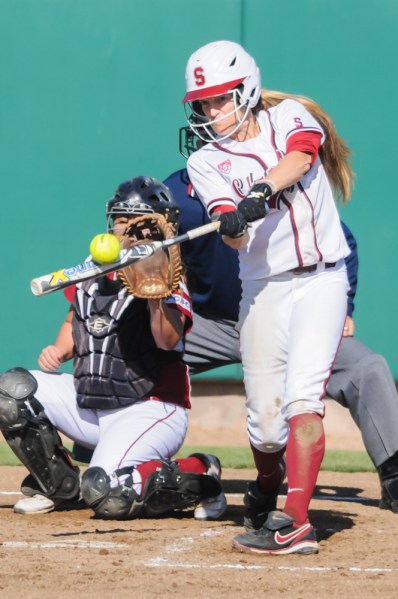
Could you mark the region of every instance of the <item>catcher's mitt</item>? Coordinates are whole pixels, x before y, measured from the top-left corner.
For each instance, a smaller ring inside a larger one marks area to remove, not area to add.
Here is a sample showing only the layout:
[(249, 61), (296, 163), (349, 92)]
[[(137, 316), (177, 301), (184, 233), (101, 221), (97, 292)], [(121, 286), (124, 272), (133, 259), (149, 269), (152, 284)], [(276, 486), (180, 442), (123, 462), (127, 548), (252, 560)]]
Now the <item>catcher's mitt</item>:
[[(130, 293), (139, 298), (151, 299), (167, 297), (178, 287), (182, 272), (182, 266), (179, 246), (175, 245), (163, 250), (159, 250), (152, 256), (128, 266), (119, 271), (119, 277), (127, 288)], [(132, 217), (129, 221), (123, 235), (119, 236), (122, 248), (128, 248), (135, 245), (149, 243), (153, 241), (162, 241), (175, 236), (175, 228), (162, 214), (152, 213)]]

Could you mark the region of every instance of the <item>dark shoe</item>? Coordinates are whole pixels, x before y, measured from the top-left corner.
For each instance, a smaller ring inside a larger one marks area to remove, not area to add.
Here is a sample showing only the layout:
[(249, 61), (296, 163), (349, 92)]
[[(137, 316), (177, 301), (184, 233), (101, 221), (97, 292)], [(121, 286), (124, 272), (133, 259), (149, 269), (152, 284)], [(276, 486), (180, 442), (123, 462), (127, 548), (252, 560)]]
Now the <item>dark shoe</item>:
[(277, 499), (285, 476), (286, 468), (285, 461), (283, 458), (280, 463), (281, 474), (281, 478), (280, 482), (276, 488), (268, 494), (264, 494), (260, 489), (258, 485), (257, 480), (249, 483), (244, 498), (244, 504), (245, 508), (244, 517), (244, 526), (247, 532), (253, 532), (260, 529), (265, 523), (270, 512), (276, 510), (277, 504)]
[(299, 525), (294, 522), (293, 518), (282, 512), (278, 511), (273, 511), (269, 515), (265, 525), (259, 530), (251, 533), (239, 535), (234, 538), (232, 544), (233, 548), (243, 552), (263, 554), (307, 554), (318, 553), (319, 547), (317, 542), (315, 530), (310, 523)]
[(384, 509), (392, 511), (394, 513), (398, 513), (398, 476), (396, 477), (384, 480), (381, 480), (381, 493), (382, 495), (379, 504), (380, 509)]

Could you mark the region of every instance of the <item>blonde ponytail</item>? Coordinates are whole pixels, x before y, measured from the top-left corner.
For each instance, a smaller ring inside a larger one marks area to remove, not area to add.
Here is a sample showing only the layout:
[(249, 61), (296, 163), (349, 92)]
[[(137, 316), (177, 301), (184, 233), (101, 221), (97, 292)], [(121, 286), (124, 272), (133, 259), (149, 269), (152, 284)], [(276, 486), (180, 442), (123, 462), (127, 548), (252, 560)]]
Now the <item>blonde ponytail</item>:
[(302, 103), (309, 112), (313, 115), (323, 128), (325, 133), (325, 141), (318, 152), (328, 177), (333, 187), (338, 198), (341, 197), (344, 204), (348, 202), (351, 197), (354, 174), (349, 162), (351, 153), (345, 142), (338, 134), (331, 117), (313, 100), (304, 96), (289, 94), (276, 91), (266, 90), (262, 90), (260, 104), (255, 108), (256, 113), (260, 108), (266, 110), (271, 107), (275, 106), (285, 99), (293, 99)]

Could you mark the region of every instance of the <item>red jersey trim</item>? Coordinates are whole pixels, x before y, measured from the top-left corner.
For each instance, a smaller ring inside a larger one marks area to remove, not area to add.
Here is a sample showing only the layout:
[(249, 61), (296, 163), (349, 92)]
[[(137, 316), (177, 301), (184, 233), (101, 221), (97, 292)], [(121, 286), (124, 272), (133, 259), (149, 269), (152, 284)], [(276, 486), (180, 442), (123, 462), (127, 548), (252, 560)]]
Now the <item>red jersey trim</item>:
[(222, 212), (221, 208), (228, 207), (229, 207), (230, 211), (234, 210), (236, 209), (236, 205), (232, 199), (230, 198), (224, 198), (220, 197), (210, 201), (207, 207), (208, 213), (210, 216), (214, 211), (218, 211)]
[(234, 211), (236, 210), (236, 206), (226, 205), (220, 205), (217, 207), (212, 209), (212, 213), (216, 212), (221, 214)]
[[(286, 206), (289, 210), (290, 217), (294, 234), (296, 253), (299, 267), (306, 266), (304, 263), (300, 248), (300, 236), (295, 217), (294, 207), (293, 203), (286, 199), (282, 192), (280, 199)], [(313, 234), (313, 239), (314, 247), (318, 255), (318, 260), (321, 261), (323, 260), (323, 256), (319, 249), (317, 242), (315, 230), (314, 217), (314, 213), (312, 204), (308, 196), (300, 183), (298, 184), (300, 191), (304, 196), (310, 207), (312, 215), (311, 222)]]

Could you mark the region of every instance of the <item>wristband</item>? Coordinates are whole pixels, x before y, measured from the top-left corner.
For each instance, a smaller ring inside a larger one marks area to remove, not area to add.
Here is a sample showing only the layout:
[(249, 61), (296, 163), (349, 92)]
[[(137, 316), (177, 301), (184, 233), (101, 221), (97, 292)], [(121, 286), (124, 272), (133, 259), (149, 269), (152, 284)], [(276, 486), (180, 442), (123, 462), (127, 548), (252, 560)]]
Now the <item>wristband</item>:
[(266, 179), (266, 180), (260, 182), (259, 184), (263, 184), (268, 186), (269, 187), (271, 192), (270, 194), (266, 194), (267, 196), (269, 195), (273, 195), (277, 193), (277, 188), (274, 182), (270, 179)]

